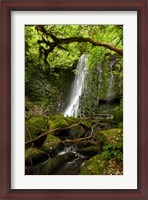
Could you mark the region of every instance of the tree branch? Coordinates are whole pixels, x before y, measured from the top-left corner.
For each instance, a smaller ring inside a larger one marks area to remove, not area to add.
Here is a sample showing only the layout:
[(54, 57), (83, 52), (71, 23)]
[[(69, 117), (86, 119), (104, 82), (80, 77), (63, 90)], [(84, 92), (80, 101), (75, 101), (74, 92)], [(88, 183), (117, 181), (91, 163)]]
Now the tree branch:
[(86, 140), (92, 138), (94, 129), (98, 124), (97, 122), (93, 127), (92, 125), (91, 131), (89, 136), (81, 138), (79, 138), (71, 140), (68, 139), (63, 142), (65, 143), (75, 143), (80, 142), (84, 140)]
[(30, 140), (26, 142), (25, 141), (25, 145), (27, 145), (34, 142), (38, 140), (44, 136), (45, 136), (54, 132), (56, 132), (62, 130), (66, 130), (76, 126), (82, 123), (80, 121), (70, 126), (62, 128), (57, 128), (53, 130), (50, 130), (42, 134), (37, 137)]
[(88, 43), (86, 42), (90, 43), (95, 46), (102, 46), (107, 48), (111, 50), (116, 52), (117, 53), (121, 55), (123, 55), (123, 49), (121, 49), (117, 48), (112, 45), (107, 43), (99, 42), (95, 41), (90, 38), (76, 37), (72, 37), (70, 38), (66, 38), (58, 39), (58, 43), (61, 44), (68, 44), (73, 42), (77, 42), (81, 43), (84, 42)]
[[(94, 40), (90, 38), (78, 37), (62, 38), (57, 38), (54, 34), (49, 31), (46, 30), (43, 25), (39, 25), (41, 26), (36, 26), (36, 30), (42, 32), (46, 38), (46, 40), (42, 35), (43, 39), (42, 40), (38, 40), (38, 42), (39, 44), (44, 43), (48, 47), (48, 51), (47, 49), (43, 49), (45, 50), (45, 61), (47, 57), (52, 51), (53, 51), (55, 47), (65, 50), (66, 50), (65, 48), (60, 45), (62, 44), (69, 44), (74, 42), (83, 43), (90, 43), (94, 46), (101, 46), (113, 51), (117, 53), (122, 56), (123, 54), (123, 49), (118, 48), (111, 44), (106, 43), (102, 42), (94, 41)], [(53, 40), (52, 42), (48, 40), (47, 41), (47, 37), (49, 37)]]

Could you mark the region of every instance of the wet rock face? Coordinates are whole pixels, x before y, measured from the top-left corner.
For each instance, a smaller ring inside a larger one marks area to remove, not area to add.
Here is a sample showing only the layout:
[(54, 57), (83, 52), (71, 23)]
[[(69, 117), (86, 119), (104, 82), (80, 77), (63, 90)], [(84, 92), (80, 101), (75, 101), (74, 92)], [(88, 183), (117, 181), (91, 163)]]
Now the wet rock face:
[[(86, 76), (85, 82), (84, 85), (84, 91), (82, 95), (81, 96), (81, 105), (80, 103), (81, 116), (88, 114), (100, 113), (100, 108), (99, 108), (101, 104), (106, 105), (107, 105), (113, 102), (118, 104), (119, 106), (120, 102), (120, 99), (123, 95), (123, 74), (122, 70), (123, 68), (122, 57), (116, 57), (112, 55), (108, 55), (110, 56), (106, 56), (100, 61), (97, 62), (99, 63), (90, 68)], [(115, 101), (118, 100), (117, 102)]]
[(34, 170), (34, 174), (39, 175), (46, 175), (50, 174), (55, 170), (59, 168), (67, 162), (68, 162), (75, 158), (75, 153), (70, 152), (62, 155), (60, 155), (55, 157), (51, 159), (46, 161), (47, 162), (42, 163), (37, 166), (36, 167), (35, 172)]
[(52, 173), (50, 174), (59, 175), (78, 175), (80, 171), (80, 168), (83, 162), (85, 162), (85, 158), (77, 158), (73, 160), (66, 163), (58, 169)]

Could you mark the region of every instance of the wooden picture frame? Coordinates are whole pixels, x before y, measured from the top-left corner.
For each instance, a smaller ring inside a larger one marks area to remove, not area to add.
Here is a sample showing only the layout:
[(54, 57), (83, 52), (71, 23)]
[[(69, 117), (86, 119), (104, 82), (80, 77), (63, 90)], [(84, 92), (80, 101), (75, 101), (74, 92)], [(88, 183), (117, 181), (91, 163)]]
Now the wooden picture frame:
[[(42, 0), (44, 1), (36, 0), (29, 1), (19, 0), (2, 0), (1, 3), (1, 41), (1, 47), (0, 78), (0, 95), (1, 99), (0, 104), (0, 149), (0, 191), (1, 189), (0, 195), (1, 199), (107, 199), (121, 199), (148, 200), (148, 158), (147, 156), (148, 148), (146, 144), (148, 138), (147, 133), (148, 128), (146, 123), (146, 119), (148, 110), (147, 103), (147, 87), (148, 83), (147, 79), (148, 71), (147, 73), (148, 58), (147, 54), (148, 48), (147, 42), (148, 30), (148, 7), (147, 0), (93, 0), (89, 1), (77, 0), (73, 1), (67, 0)], [(137, 123), (138, 131), (138, 141), (137, 148), (138, 170), (137, 179), (138, 184), (137, 189), (129, 189), (113, 190), (109, 189), (81, 190), (72, 189), (68, 190), (64, 189), (34, 190), (19, 189), (11, 190), (11, 185), (11, 114), (11, 92), (11, 11), (137, 11), (138, 21), (138, 33), (137, 31), (138, 39), (137, 43), (138, 49), (138, 75), (137, 80), (138, 102), (137, 106), (138, 116), (138, 125)]]

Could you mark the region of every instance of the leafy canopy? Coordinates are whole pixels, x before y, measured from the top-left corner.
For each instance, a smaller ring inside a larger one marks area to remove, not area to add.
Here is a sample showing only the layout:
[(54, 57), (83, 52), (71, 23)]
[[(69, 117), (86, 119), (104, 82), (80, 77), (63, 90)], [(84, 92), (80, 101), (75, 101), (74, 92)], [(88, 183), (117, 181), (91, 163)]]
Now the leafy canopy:
[[(29, 26), (25, 26), (26, 61), (28, 66), (29, 61), (33, 62), (35, 66), (40, 66), (44, 70), (50, 68), (51, 72), (55, 68), (72, 68), (82, 54), (87, 53), (89, 56), (91, 63), (95, 63), (99, 56), (108, 53), (116, 53), (111, 51), (107, 48), (100, 46), (95, 46), (90, 43), (86, 42), (73, 42), (65, 44), (64, 43), (57, 46), (48, 54), (47, 58), (47, 62), (45, 62), (44, 57), (42, 53), (42, 49), (49, 49), (46, 42), (50, 43), (54, 42), (54, 37), (59, 39), (77, 37), (90, 38), (95, 41), (111, 44), (117, 48), (122, 48), (123, 42), (123, 30), (122, 26), (118, 25), (46, 25), (42, 26), (42, 29), (37, 28), (37, 26), (33, 25)], [(46, 41), (45, 43), (38, 43), (43, 40)]]

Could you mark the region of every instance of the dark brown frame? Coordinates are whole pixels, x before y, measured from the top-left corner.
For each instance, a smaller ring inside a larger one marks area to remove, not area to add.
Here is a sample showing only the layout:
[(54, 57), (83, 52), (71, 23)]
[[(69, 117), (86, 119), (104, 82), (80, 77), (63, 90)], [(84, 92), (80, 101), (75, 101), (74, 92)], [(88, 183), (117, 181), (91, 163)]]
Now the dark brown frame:
[[(101, 199), (105, 200), (110, 199), (115, 199), (148, 200), (148, 144), (146, 147), (146, 142), (148, 142), (148, 128), (146, 123), (146, 119), (148, 111), (147, 96), (148, 90), (148, 79), (147, 81), (148, 73), (147, 69), (148, 65), (148, 43), (148, 0), (71, 0), (1, 0), (1, 12), (0, 37), (1, 41), (0, 66), (0, 122), (0, 163), (0, 199), (72, 199)], [(138, 152), (137, 154), (138, 158), (138, 184), (137, 189), (133, 190), (101, 190), (53, 190), (27, 190), (23, 189), (19, 190), (12, 190), (10, 185), (11, 181), (11, 157), (10, 153), (11, 145), (11, 94), (11, 70), (11, 22), (11, 11), (18, 11), (26, 10), (43, 11), (85, 11), (131, 11), (133, 10), (138, 12), (138, 42), (137, 40), (138, 47), (138, 76), (137, 78), (138, 82), (137, 86), (138, 96), (138, 106), (137, 104), (138, 111), (138, 142), (137, 146)]]

